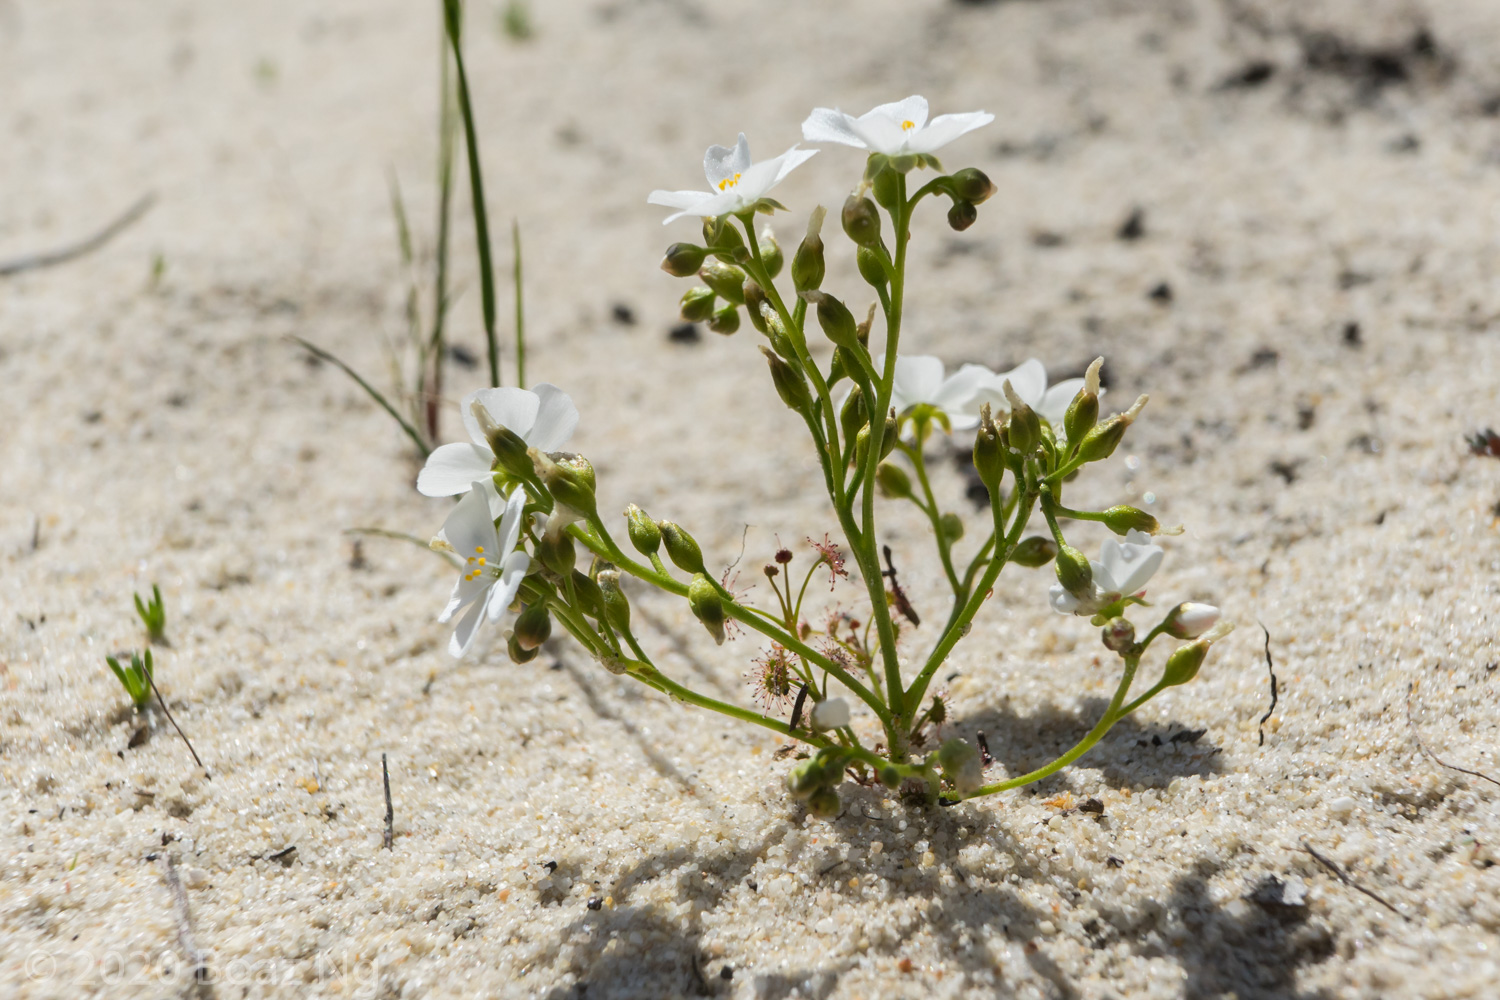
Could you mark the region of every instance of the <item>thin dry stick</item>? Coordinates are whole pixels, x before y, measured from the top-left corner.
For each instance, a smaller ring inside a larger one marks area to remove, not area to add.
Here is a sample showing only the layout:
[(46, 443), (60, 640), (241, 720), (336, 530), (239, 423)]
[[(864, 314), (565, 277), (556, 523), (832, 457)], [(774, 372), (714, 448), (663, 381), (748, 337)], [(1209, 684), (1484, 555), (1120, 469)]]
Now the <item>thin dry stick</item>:
[(197, 948), (192, 927), (187, 895), (177, 874), (171, 853), (164, 850), (165, 875), (174, 903), (174, 912), (178, 942), (190, 966), (194, 982), (200, 984), (208, 983), (209, 972), (203, 953)]
[(1412, 732), (1413, 738), (1420, 752), (1442, 767), (1484, 780), (1500, 787), (1500, 781), (1486, 774), (1449, 763), (1443, 760), (1425, 746), (1413, 716), (1412, 701), (1415, 684), (1409, 681), (1406, 701), (1407, 719)]
[(153, 672), (148, 670), (145, 673), (152, 688), (165, 715), (172, 724), (188, 748), (197, 766), (203, 770), (205, 777), (211, 780), (211, 775), (199, 757), (191, 742), (170, 712), (164, 699), (154, 679)]
[(1374, 892), (1354, 882), (1335, 862), (1313, 849), (1306, 841), (1302, 841), (1301, 845), (1304, 851), (1331, 873), (1341, 882), (1348, 887), (1369, 897), (1394, 914), (1405, 919), (1409, 919), (1390, 903)]
[(7, 276), (58, 265), (93, 252), (138, 220), (152, 207), (156, 199), (154, 194), (147, 194), (138, 200), (125, 212), (96, 233), (88, 238), (53, 251), (26, 255), (6, 261), (0, 261), (0, 276)]
[(387, 759), (387, 754), (382, 752), (382, 766), (385, 802), (386, 802), (385, 825), (383, 840), (383, 847), (390, 851), (393, 847), (393, 824), (394, 816)]
[(1264, 725), (1271, 717), (1278, 701), (1278, 686), (1270, 649), (1270, 637), (1268, 629), (1259, 622), (1265, 635), (1265, 656), (1270, 679), (1271, 699), (1270, 705), (1264, 716), (1260, 719), (1259, 738), (1259, 745), (1264, 746)]

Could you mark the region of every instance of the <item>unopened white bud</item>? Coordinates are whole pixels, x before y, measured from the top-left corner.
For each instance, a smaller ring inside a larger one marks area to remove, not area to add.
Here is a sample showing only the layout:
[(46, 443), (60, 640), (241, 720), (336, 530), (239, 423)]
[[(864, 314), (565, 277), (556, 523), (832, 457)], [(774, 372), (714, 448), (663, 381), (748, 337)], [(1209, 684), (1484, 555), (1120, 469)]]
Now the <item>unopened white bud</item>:
[(1220, 609), (1209, 604), (1190, 602), (1186, 602), (1177, 606), (1168, 617), (1165, 630), (1169, 635), (1179, 639), (1195, 639), (1205, 634), (1218, 622), (1221, 614)]
[(811, 720), (814, 728), (820, 730), (838, 729), (849, 725), (851, 716), (847, 700), (836, 697), (817, 702), (812, 709)]
[(1085, 391), (1096, 396), (1100, 393), (1100, 375), (1104, 359), (1100, 356), (1090, 364), (1085, 375)]

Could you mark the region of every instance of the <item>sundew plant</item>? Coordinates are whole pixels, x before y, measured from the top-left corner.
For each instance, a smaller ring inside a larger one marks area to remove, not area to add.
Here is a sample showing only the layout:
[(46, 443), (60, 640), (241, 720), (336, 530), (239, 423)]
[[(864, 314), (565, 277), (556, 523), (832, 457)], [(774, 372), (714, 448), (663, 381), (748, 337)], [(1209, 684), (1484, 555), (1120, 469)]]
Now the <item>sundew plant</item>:
[[(874, 299), (863, 321), (825, 284), (824, 208), (815, 208), (789, 266), (770, 231), (756, 232), (756, 215), (786, 210), (770, 193), (785, 176), (819, 151), (795, 146), (776, 158), (754, 162), (744, 134), (733, 147), (708, 147), (705, 189), (652, 191), (649, 202), (673, 210), (666, 222), (702, 220), (702, 242), (674, 242), (661, 265), (671, 275), (702, 280), (682, 296), (683, 315), (730, 335), (748, 321), (779, 397), (800, 421), (820, 465), (833, 530), (801, 557), (779, 548), (763, 566), (772, 597), (755, 603), (736, 595), (708, 564), (688, 528), (630, 505), (607, 513), (591, 463), (565, 448), (580, 418), (571, 398), (556, 385), (484, 388), (462, 399), (461, 415), (470, 440), (435, 448), (417, 480), (423, 495), (460, 497), (431, 544), (457, 560), (459, 576), (439, 620), (454, 623), (450, 652), (468, 654), (486, 624), (504, 638), (511, 660), (526, 663), (560, 627), (606, 670), (641, 682), (685, 704), (767, 729), (813, 748), (789, 773), (788, 791), (818, 817), (838, 815), (843, 780), (886, 785), (950, 804), (1035, 782), (1079, 758), (1117, 722), (1165, 689), (1191, 680), (1228, 626), (1212, 606), (1181, 602), (1162, 614), (1148, 610), (1144, 589), (1164, 558), (1156, 518), (1132, 506), (1083, 511), (1065, 504), (1066, 486), (1090, 464), (1109, 460), (1148, 399), (1101, 419), (1100, 359), (1082, 377), (1051, 385), (1039, 360), (999, 374), (973, 363), (947, 374), (941, 361), (902, 341), (911, 219), (943, 205), (953, 230), (967, 230), (996, 188), (974, 167), (946, 174), (935, 153), (994, 117), (982, 112), (929, 117), (927, 100), (914, 96), (856, 117), (819, 107), (802, 124), (803, 140), (863, 153), (863, 171), (839, 213), (866, 289), (843, 290), (845, 297)], [(988, 755), (962, 739), (935, 736), (948, 711), (932, 680), (987, 607), (999, 574), (1012, 565), (1054, 568), (1056, 582), (1036, 590), (1036, 607), (1090, 618), (1120, 664), (1117, 688), (1096, 724), (1076, 746), (1034, 772), (988, 781)], [(740, 704), (709, 697), (660, 670), (633, 630), (628, 591), (641, 586), (681, 598), (717, 643), (739, 630), (760, 648), (747, 662), (753, 687)], [(888, 503), (911, 503), (926, 517), (952, 599), (943, 622), (923, 629), (881, 540), (879, 513)], [(957, 514), (943, 511), (928, 474), (951, 437), (967, 448), (988, 495), (988, 516), (967, 562), (955, 550), (966, 529)], [(813, 612), (808, 582), (823, 573), (865, 590), (856, 603), (830, 613)], [(1101, 522), (1115, 534), (1093, 560), (1067, 542), (1066, 528), (1077, 521)], [(1154, 655), (1156, 680), (1131, 697), (1147, 654), (1164, 638), (1181, 643)], [(1129, 614), (1158, 617), (1141, 635)], [(899, 644), (916, 654), (904, 670)]]

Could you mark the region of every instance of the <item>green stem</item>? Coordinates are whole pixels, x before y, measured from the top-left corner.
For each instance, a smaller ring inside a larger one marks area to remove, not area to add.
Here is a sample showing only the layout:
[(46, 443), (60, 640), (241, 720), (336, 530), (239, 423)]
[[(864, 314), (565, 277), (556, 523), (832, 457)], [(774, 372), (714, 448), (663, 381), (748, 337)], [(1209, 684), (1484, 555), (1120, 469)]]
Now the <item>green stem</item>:
[(1139, 659), (1126, 659), (1124, 674), (1104, 714), (1090, 732), (1071, 749), (1045, 766), (1014, 778), (984, 786), (960, 798), (968, 799), (997, 793), (1035, 782), (1055, 773), (1079, 758), (1096, 744), (1116, 722), (1146, 700), (1145, 696), (1122, 710), (1122, 702), (1132, 682)]
[(961, 583), (954, 567), (951, 552), (951, 543), (942, 529), (941, 518), (925, 467), (919, 435), (916, 446), (899, 445), (912, 461), (926, 501), (926, 505), (916, 504), (927, 515), (932, 525), (940, 558), (956, 599), (960, 599)]
[(526, 387), (525, 368), (525, 335), (522, 275), (522, 250), (518, 221), (513, 220), (512, 229), (514, 261), (513, 275), (515, 303), (516, 355), (517, 385), (522, 388)]

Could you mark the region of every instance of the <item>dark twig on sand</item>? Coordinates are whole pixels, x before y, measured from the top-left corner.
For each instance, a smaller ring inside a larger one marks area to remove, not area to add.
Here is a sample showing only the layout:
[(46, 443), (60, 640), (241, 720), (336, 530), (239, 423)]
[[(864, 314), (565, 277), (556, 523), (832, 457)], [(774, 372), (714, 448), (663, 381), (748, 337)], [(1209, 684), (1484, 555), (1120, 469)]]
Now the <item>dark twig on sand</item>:
[(1271, 701), (1267, 711), (1260, 720), (1259, 735), (1259, 745), (1264, 746), (1264, 725), (1271, 717), (1278, 702), (1278, 684), (1270, 649), (1270, 638), (1268, 629), (1261, 623), (1265, 639), (1265, 656), (1270, 682)]
[(209, 979), (209, 970), (203, 954), (196, 946), (191, 920), (187, 895), (178, 875), (170, 852), (164, 850), (165, 877), (174, 902), (174, 913), (178, 943), (189, 964), (193, 982), (204, 985)]
[(1312, 848), (1307, 842), (1303, 841), (1301, 845), (1304, 851), (1346, 886), (1372, 899), (1394, 914), (1405, 919), (1409, 919), (1393, 905), (1371, 890), (1356, 883), (1333, 861)]
[(385, 824), (383, 839), (383, 847), (388, 850), (393, 849), (393, 826), (394, 816), (387, 759), (387, 754), (382, 752), (382, 767), (385, 801), (386, 805)]
[(1425, 746), (1421, 738), (1420, 732), (1414, 720), (1412, 703), (1415, 684), (1409, 682), (1408, 686), (1406, 702), (1407, 719), (1412, 732), (1414, 742), (1421, 753), (1440, 766), (1461, 773), (1478, 778), (1500, 787), (1500, 781), (1489, 775), (1452, 764), (1443, 760)]
[(12, 275), (62, 264), (97, 250), (144, 215), (155, 203), (155, 194), (147, 194), (138, 200), (125, 212), (93, 235), (83, 240), (49, 252), (25, 255), (10, 260), (0, 261), (0, 277)]
[(211, 780), (211, 775), (194, 748), (191, 742), (170, 712), (151, 671), (147, 671), (145, 675), (149, 681), (162, 710), (188, 748), (197, 766), (204, 771), (205, 777)]

